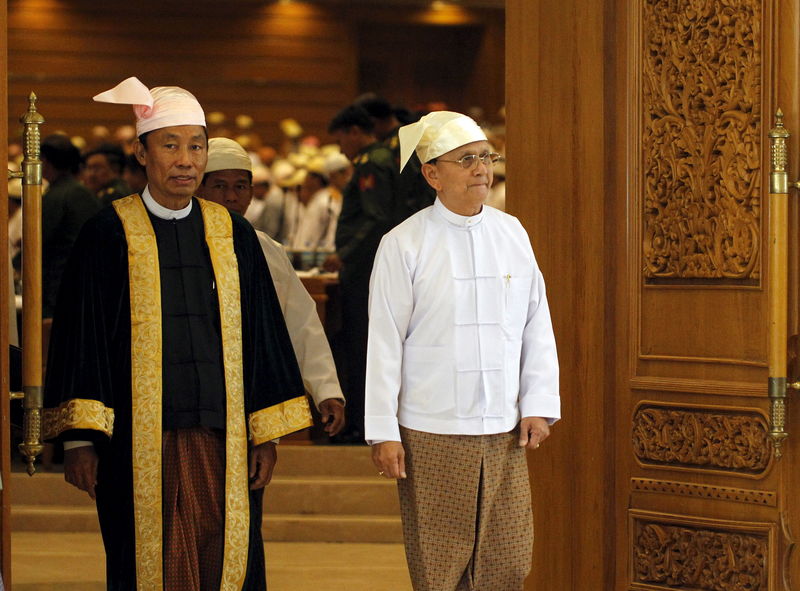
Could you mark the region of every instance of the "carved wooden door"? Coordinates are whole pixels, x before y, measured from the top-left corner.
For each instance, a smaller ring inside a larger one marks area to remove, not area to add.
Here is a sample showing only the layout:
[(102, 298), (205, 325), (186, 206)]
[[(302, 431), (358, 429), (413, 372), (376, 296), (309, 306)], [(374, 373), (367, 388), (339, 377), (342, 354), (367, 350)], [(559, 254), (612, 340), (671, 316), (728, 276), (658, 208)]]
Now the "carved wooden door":
[[(770, 591), (800, 589), (797, 557), (791, 553), (800, 511), (800, 400), (792, 400), (783, 457), (776, 460), (769, 434), (769, 401), (767, 397), (768, 289), (769, 142), (767, 137), (778, 105), (787, 113), (786, 125), (798, 135), (797, 52), (796, 2), (745, 0), (636, 0), (629, 3), (627, 163), (628, 242), (625, 255), (626, 275), (620, 282), (627, 320), (617, 329), (623, 361), (618, 368), (618, 424), (627, 426), (617, 445), (618, 535), (616, 588), (625, 590)], [(790, 140), (790, 168), (798, 176), (797, 141)], [(797, 334), (797, 312), (790, 311), (790, 334)]]

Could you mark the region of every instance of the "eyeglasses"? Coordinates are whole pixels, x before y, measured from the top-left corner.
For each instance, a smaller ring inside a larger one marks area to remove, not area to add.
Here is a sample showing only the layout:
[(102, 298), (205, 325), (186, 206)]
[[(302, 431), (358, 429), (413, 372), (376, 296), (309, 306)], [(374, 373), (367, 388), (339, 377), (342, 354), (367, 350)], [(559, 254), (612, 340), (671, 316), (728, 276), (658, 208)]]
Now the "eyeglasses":
[(470, 169), (474, 168), (479, 160), (487, 167), (496, 163), (501, 159), (500, 154), (493, 152), (486, 152), (479, 155), (473, 154), (468, 154), (456, 160), (445, 160), (437, 157), (436, 161), (458, 163), (464, 169)]

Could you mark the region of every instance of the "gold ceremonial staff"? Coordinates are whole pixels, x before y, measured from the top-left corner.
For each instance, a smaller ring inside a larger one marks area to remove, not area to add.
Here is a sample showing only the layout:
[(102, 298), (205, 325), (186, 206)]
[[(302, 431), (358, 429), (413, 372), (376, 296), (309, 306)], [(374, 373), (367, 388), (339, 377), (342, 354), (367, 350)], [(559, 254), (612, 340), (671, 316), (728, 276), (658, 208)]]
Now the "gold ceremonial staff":
[(768, 391), (771, 405), (770, 414), (770, 432), (776, 459), (782, 456), (782, 443), (789, 436), (785, 429), (787, 389), (800, 389), (800, 382), (788, 383), (787, 374), (788, 308), (788, 196), (790, 188), (800, 189), (800, 182), (789, 182), (786, 168), (788, 160), (787, 143), (790, 134), (783, 124), (783, 112), (778, 108), (775, 126), (769, 133), (771, 152), (771, 162), (769, 206), (769, 285), (769, 333), (768, 364), (769, 368)]
[[(43, 451), (42, 426), (43, 390), (42, 385), (42, 163), (40, 157), (40, 126), (46, 121), (36, 108), (36, 95), (32, 92), (29, 97), (29, 109), (19, 120), (24, 124), (23, 138), (24, 156), (21, 172), (16, 173), (9, 171), (9, 177), (22, 177), (23, 244), (22, 249), (23, 311), (22, 351), (23, 401), (24, 416), (23, 423), (23, 441), (18, 447), (27, 460), (27, 473), (32, 476), (35, 472), (34, 463), (37, 455)], [(12, 397), (19, 398), (18, 394), (12, 393)]]

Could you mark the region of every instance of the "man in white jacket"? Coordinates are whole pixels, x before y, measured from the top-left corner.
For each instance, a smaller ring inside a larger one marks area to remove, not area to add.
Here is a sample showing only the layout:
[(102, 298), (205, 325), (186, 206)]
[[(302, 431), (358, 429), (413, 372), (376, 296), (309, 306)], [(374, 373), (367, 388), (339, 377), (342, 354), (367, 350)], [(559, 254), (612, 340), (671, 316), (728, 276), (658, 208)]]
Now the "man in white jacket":
[[(332, 437), (344, 427), (344, 400), (330, 348), (316, 310), (316, 305), (297, 276), (282, 246), (260, 231), (256, 231), (272, 277), (306, 390), (310, 393), (325, 425), (325, 431)], [(218, 203), (243, 216), (252, 198), (252, 164), (245, 150), (236, 141), (226, 138), (213, 138), (209, 140), (208, 159), (203, 180), (197, 191), (198, 196)]]
[(400, 130), (401, 169), (415, 150), (423, 164), (421, 173), (438, 194), (435, 204), (415, 214), (383, 237), (373, 268), (370, 289), (365, 429), (375, 463), (382, 476), (398, 479), (407, 559), (415, 591), (520, 590), (530, 567), (533, 532), (526, 450), (537, 450), (560, 415), (557, 355), (544, 284), (526, 232), (517, 219), (484, 204), (492, 179), (492, 166), (499, 158), (474, 120), (453, 112), (435, 112)]

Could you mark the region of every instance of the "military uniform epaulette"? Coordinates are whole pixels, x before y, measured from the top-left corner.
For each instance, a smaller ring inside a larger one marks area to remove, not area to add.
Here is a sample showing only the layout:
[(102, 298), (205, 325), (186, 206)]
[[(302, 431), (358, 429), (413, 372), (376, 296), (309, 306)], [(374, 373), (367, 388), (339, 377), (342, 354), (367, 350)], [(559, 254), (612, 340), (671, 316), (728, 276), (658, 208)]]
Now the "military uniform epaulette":
[(392, 151), (384, 144), (376, 143), (362, 155), (363, 162), (361, 163), (372, 162), (379, 166), (388, 166), (393, 165), (394, 157)]

